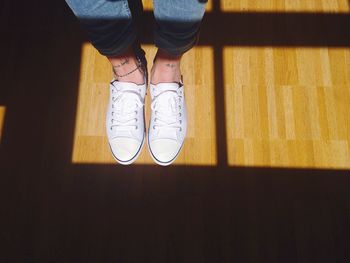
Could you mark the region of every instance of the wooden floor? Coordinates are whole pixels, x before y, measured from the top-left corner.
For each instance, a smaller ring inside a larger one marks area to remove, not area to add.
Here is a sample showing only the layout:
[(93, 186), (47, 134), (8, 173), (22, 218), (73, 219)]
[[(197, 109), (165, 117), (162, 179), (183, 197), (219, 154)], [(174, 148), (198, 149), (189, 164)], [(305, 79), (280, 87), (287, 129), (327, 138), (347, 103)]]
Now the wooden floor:
[[(350, 49), (346, 47), (287, 47), (221, 46), (218, 54), (214, 54), (215, 40), (198, 46), (186, 54), (182, 62), (189, 113), (189, 127), (186, 143), (175, 165), (195, 165), (214, 166), (218, 164), (218, 151), (225, 152), (224, 162), (231, 166), (293, 167), (322, 168), (350, 168), (350, 162), (350, 107)], [(78, 106), (72, 163), (114, 163), (106, 139), (103, 118), (105, 114), (108, 95), (108, 83), (111, 78), (111, 71), (107, 60), (103, 57), (89, 44), (84, 44), (82, 50)], [(233, 11), (300, 12), (321, 12), (343, 13), (349, 11), (347, 0), (336, 1), (231, 1), (221, 1), (220, 12), (228, 14)], [(146, 146), (136, 164), (153, 164)], [(222, 125), (227, 139), (219, 146), (217, 142), (216, 125)], [(153, 45), (143, 45), (148, 61), (152, 61), (156, 50)], [(222, 87), (216, 86), (214, 73), (222, 78)], [(220, 72), (215, 72), (215, 60), (221, 61)], [(224, 112), (218, 112), (215, 104), (219, 100)], [(222, 98), (215, 100), (218, 88), (224, 88), (219, 94)], [(150, 10), (152, 1), (146, 1), (146, 8)], [(213, 12), (211, 4), (207, 13)], [(149, 104), (145, 111), (149, 113)], [(224, 123), (218, 123), (224, 118)]]
[[(1, 231), (4, 253), (0, 253), (0, 262), (267, 262), (350, 262), (350, 9), (349, 0), (233, 0), (209, 1), (198, 45), (183, 56), (182, 66), (189, 117), (188, 133), (182, 153), (172, 166), (164, 168), (153, 164), (146, 147), (135, 164), (126, 167), (116, 164), (109, 151), (104, 125), (109, 82), (112, 76), (108, 61), (90, 45), (64, 1), (40, 2), (36, 9), (29, 4), (3, 0), (0, 5), (1, 32), (7, 36), (0, 45), (0, 169)], [(152, 38), (152, 1), (144, 0), (144, 23), (140, 25), (141, 41), (151, 68), (155, 49)], [(150, 111), (147, 97), (146, 117), (148, 121)]]

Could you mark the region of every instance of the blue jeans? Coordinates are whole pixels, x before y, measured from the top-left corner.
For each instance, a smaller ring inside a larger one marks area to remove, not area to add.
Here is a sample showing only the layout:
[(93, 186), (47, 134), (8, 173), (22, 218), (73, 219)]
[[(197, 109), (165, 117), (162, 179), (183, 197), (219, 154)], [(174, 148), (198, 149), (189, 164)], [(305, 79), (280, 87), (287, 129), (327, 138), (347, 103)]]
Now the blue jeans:
[[(81, 23), (87, 34), (91, 42), (102, 55), (109, 56), (113, 56), (121, 54), (129, 47), (133, 45), (137, 38), (137, 31), (134, 25), (131, 12), (127, 0), (65, 0)], [(197, 40), (200, 26), (205, 10), (205, 4), (206, 0), (153, 0), (154, 6), (154, 16), (156, 22), (154, 36), (154, 40), (157, 47), (173, 55), (180, 55), (184, 53), (194, 46)], [(128, 0), (130, 1), (141, 1), (139, 0)]]

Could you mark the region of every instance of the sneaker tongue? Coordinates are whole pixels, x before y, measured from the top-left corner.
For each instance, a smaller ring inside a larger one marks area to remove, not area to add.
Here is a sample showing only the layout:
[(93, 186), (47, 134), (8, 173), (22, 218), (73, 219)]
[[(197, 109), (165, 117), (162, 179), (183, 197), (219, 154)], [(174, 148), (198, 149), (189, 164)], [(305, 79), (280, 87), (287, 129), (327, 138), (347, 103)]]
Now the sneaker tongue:
[(165, 91), (177, 91), (179, 88), (179, 84), (174, 82), (175, 83), (171, 82), (173, 83), (160, 83), (156, 85), (151, 84), (150, 86), (151, 88), (151, 92), (152, 96), (156, 96), (161, 93)]
[(116, 81), (114, 82), (113, 83), (114, 87), (115, 87), (119, 90), (136, 90), (138, 87), (138, 85), (134, 83), (130, 82), (122, 82)]

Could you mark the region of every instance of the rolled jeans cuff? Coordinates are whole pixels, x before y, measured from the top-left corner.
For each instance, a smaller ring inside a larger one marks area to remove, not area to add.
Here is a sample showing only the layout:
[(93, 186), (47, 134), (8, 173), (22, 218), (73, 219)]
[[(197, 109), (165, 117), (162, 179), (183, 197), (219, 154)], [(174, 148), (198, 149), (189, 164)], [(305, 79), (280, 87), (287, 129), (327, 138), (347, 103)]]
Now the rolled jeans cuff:
[[(107, 30), (103, 30), (106, 34), (101, 34), (99, 30), (95, 32), (93, 27), (89, 27), (87, 24), (82, 21), (82, 26), (85, 30), (89, 39), (90, 39), (92, 44), (98, 51), (101, 54), (108, 57), (117, 56), (124, 53), (129, 47), (133, 45), (137, 38), (138, 37), (136, 28), (132, 25), (126, 26), (124, 31), (119, 34), (114, 33), (119, 31), (117, 29)], [(106, 26), (107, 27), (111, 27), (116, 28), (119, 24), (112, 25), (110, 20)]]
[(198, 43), (199, 36), (199, 24), (194, 32), (189, 35), (187, 32), (186, 34), (180, 33), (177, 34), (164, 32), (156, 29), (154, 34), (155, 44), (158, 48), (165, 51), (171, 55), (176, 56), (177, 56), (181, 55), (185, 53)]
[(99, 52), (101, 54), (107, 57), (111, 57), (120, 55), (124, 53), (127, 49), (133, 45), (137, 38), (137, 33), (135, 30), (131, 32), (123, 39), (124, 40), (117, 43), (119, 44), (112, 45), (107, 47), (94, 45), (94, 43), (92, 43)]

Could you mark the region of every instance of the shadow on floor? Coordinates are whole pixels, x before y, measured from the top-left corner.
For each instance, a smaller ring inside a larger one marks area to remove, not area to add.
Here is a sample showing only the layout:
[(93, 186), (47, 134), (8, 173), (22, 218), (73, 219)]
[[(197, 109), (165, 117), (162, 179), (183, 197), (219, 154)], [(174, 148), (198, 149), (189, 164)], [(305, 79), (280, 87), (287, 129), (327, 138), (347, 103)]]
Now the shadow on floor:
[[(214, 46), (216, 95), (217, 129), (218, 167), (176, 166), (165, 168), (155, 166), (71, 165), (71, 156), (76, 108), (81, 46), (86, 40), (73, 16), (62, 1), (43, 2), (34, 8), (30, 2), (1, 1), (1, 32), (6, 36), (1, 43), (1, 71), (0, 104), (7, 107), (0, 147), (1, 217), (2, 262), (248, 262), (349, 262), (350, 224), (349, 189), (350, 171), (331, 170), (228, 167), (225, 138), (223, 86), (221, 49), (223, 45), (274, 46), (350, 46), (350, 16), (333, 14), (221, 13), (214, 11), (206, 16), (199, 45)], [(151, 31), (146, 29), (141, 41), (150, 43)], [(146, 12), (147, 26), (151, 21), (151, 14)], [(221, 31), (216, 29), (233, 24)]]

